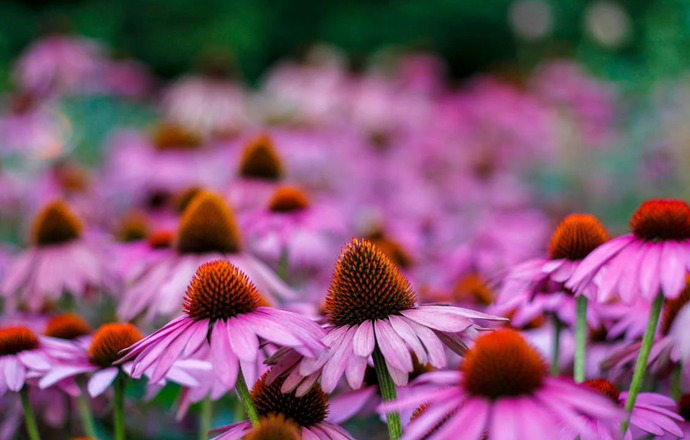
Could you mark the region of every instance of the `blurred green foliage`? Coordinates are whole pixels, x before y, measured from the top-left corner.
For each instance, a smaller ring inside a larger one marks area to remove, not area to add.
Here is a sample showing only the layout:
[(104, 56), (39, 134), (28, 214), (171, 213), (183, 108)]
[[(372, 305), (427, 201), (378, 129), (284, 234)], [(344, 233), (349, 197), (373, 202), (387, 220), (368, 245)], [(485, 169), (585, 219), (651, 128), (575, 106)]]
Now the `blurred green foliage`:
[[(168, 77), (193, 68), (201, 53), (211, 48), (223, 48), (232, 53), (243, 76), (253, 82), (272, 63), (281, 56), (298, 54), (312, 43), (324, 41), (340, 47), (357, 60), (381, 47), (392, 45), (427, 48), (440, 52), (448, 61), (454, 76), (460, 77), (496, 67), (534, 62), (549, 56), (577, 56), (599, 72), (618, 79), (637, 79), (677, 73), (688, 65), (686, 52), (690, 39), (690, 2), (686, 0), (630, 0), (618, 2), (632, 19), (633, 37), (622, 47), (612, 50), (597, 45), (584, 31), (584, 14), (591, 2), (580, 0), (549, 0), (553, 18), (553, 29), (548, 37), (538, 42), (521, 42), (511, 30), (508, 19), (511, 0), (383, 0), (377, 1), (257, 0), (17, 0), (1, 2), (0, 25), (0, 63), (6, 67), (28, 43), (38, 35), (53, 16), (66, 17), (77, 32), (106, 41), (118, 53), (134, 56), (151, 66), (157, 74)], [(2, 70), (7, 81), (7, 68)]]

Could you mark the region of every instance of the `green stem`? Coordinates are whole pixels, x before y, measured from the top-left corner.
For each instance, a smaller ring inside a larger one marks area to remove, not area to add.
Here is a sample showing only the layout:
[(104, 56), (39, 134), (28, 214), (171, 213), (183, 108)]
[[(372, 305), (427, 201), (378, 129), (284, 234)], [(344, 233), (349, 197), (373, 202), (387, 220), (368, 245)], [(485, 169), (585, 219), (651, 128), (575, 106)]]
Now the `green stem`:
[[(377, 345), (373, 353), (373, 360), (381, 394), (384, 401), (391, 401), (397, 399), (396, 387), (391, 377), (382, 354)], [(386, 414), (387, 423), (390, 440), (399, 440), (402, 434), (401, 422), (399, 412), (391, 412)]]
[(281, 251), (280, 257), (277, 266), (276, 272), (281, 279), (287, 283), (288, 281), (289, 266), (288, 257), (288, 251), (287, 247), (283, 247)]
[(114, 428), (115, 440), (125, 440), (125, 426), (124, 413), (125, 393), (127, 382), (127, 377), (124, 373), (120, 371), (117, 376), (114, 383)]
[(245, 409), (245, 411), (250, 421), (254, 426), (258, 426), (259, 422), (258, 414), (255, 407), (247, 386), (246, 382), (243, 375), (241, 367), (239, 369), (237, 378), (235, 386), (236, 390)]
[(682, 391), (682, 369), (683, 365), (680, 361), (674, 370), (672, 380), (671, 395), (674, 400), (678, 401), (681, 395)]
[(85, 433), (87, 437), (94, 439), (98, 438), (96, 430), (93, 416), (91, 412), (85, 387), (83, 381), (80, 377), (77, 381), (80, 389), (80, 393), (76, 398), (81, 421)]
[(31, 440), (40, 440), (40, 436), (38, 430), (34, 413), (29, 401), (28, 390), (26, 386), (24, 386), (19, 391), (21, 399), (27, 431)]
[(586, 345), (587, 323), (587, 309), (588, 301), (586, 297), (581, 295), (576, 298), (576, 340), (574, 368), (574, 380), (579, 383), (583, 382), (585, 379), (585, 367)]
[(554, 314), (552, 317), (553, 329), (553, 345), (551, 367), (551, 376), (558, 376), (560, 373), (559, 363), (560, 347), (560, 336), (563, 325), (558, 316)]
[(208, 440), (208, 433), (211, 428), (212, 420), (212, 401), (208, 395), (201, 402), (201, 407), (200, 422), (198, 436), (198, 440)]
[(664, 301), (664, 295), (660, 292), (652, 303), (646, 329), (643, 338), (635, 368), (627, 399), (625, 404), (625, 408), (628, 414), (626, 418), (621, 425), (622, 434), (626, 432), (629, 425), (631, 414), (641, 387), (649, 355), (654, 338), (660, 314)]

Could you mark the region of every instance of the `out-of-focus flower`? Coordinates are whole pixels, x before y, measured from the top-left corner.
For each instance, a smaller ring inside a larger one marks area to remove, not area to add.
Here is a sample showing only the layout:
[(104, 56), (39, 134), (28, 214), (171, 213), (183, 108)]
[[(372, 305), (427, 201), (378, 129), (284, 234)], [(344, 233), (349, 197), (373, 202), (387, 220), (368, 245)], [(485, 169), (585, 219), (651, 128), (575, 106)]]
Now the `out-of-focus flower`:
[(51, 369), (51, 363), (42, 346), (37, 335), (26, 327), (7, 327), (0, 329), (0, 396), (4, 395), (8, 390), (18, 392), (25, 386), (27, 380), (39, 372)]
[(173, 248), (164, 250), (140, 269), (139, 274), (125, 291), (118, 311), (123, 319), (131, 319), (145, 310), (149, 318), (161, 315), (169, 316), (179, 311), (181, 307), (186, 288), (199, 266), (210, 261), (221, 259), (229, 261), (248, 274), (261, 291), (272, 303), (276, 303), (275, 295), (281, 298), (294, 297), (294, 292), (286, 285), (263, 263), (244, 252), (234, 216), (226, 202), (216, 194), (202, 190), (189, 205), (181, 218)]
[(112, 293), (119, 283), (117, 278), (107, 263), (106, 250), (99, 237), (87, 235), (81, 221), (63, 201), (58, 200), (45, 206), (34, 221), (31, 232), (31, 246), (15, 258), (2, 283), (1, 292), (6, 299), (6, 307), (11, 310), (20, 306), (32, 311), (39, 311), (44, 305), (58, 300), (66, 292), (76, 298), (83, 298), (95, 290), (104, 290)]

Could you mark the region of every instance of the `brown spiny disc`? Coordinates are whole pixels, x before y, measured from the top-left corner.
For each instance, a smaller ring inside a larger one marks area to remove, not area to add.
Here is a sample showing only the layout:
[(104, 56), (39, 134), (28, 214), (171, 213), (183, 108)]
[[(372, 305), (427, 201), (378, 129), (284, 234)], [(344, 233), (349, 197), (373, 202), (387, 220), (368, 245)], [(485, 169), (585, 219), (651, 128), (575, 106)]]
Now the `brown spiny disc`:
[(66, 313), (54, 317), (49, 320), (46, 327), (45, 334), (47, 336), (63, 339), (71, 340), (83, 336), (90, 334), (92, 330), (90, 325), (80, 316), (74, 313)]
[(292, 420), (300, 426), (308, 428), (324, 421), (328, 413), (328, 400), (326, 395), (318, 384), (313, 386), (306, 394), (300, 397), (296, 396), (296, 392), (282, 393), (281, 388), (285, 378), (280, 378), (274, 381), (270, 385), (266, 385), (267, 371), (254, 386), (251, 392), (252, 399), (260, 416), (266, 416), (270, 414), (282, 414), (288, 419)]
[(607, 232), (601, 224), (594, 216), (587, 214), (573, 214), (568, 216), (560, 223), (552, 236), (549, 252), (551, 259), (566, 259), (572, 261), (578, 261), (583, 259), (597, 247), (609, 240), (609, 236)]
[(401, 245), (395, 241), (387, 237), (382, 231), (378, 230), (371, 234), (367, 239), (375, 245), (399, 267), (405, 269), (409, 268), (413, 263), (411, 256), (407, 253)]
[(143, 212), (132, 212), (125, 216), (117, 232), (117, 237), (120, 242), (129, 242), (142, 240), (146, 238), (148, 234), (148, 218)]
[(122, 350), (132, 345), (142, 339), (143, 337), (139, 330), (133, 325), (129, 323), (110, 323), (101, 326), (94, 335), (88, 350), (89, 360), (92, 364), (105, 368), (109, 367), (121, 357), (118, 353)]
[(383, 252), (369, 241), (353, 239), (340, 253), (326, 299), (326, 311), (328, 320), (335, 326), (358, 325), (365, 321), (383, 319), (415, 306), (416, 296), (408, 282), (397, 268)]
[(236, 253), (241, 250), (239, 232), (233, 213), (227, 203), (218, 195), (209, 191), (201, 191), (189, 204), (185, 210), (179, 223), (176, 247), (178, 252), (199, 254), (206, 253)]
[(187, 207), (190, 203), (203, 189), (197, 186), (193, 186), (175, 195), (174, 200), (174, 208), (177, 213), (182, 213)]
[(39, 346), (39, 342), (37, 336), (29, 329), (25, 327), (8, 327), (6, 328), (0, 329), (0, 356), (13, 355), (23, 351), (32, 350)]
[(200, 136), (185, 129), (178, 124), (170, 123), (162, 123), (156, 127), (153, 136), (153, 143), (156, 149), (160, 151), (179, 150), (192, 150), (201, 147), (201, 140)]
[(35, 219), (32, 228), (31, 239), (32, 243), (38, 246), (46, 246), (62, 244), (75, 240), (81, 237), (82, 229), (82, 223), (78, 216), (73, 212), (67, 203), (61, 200), (57, 200), (46, 205)]
[(249, 143), (244, 150), (239, 169), (239, 175), (244, 178), (268, 180), (275, 181), (280, 179), (283, 175), (283, 166), (280, 158), (275, 149), (271, 138), (263, 134)]
[(287, 418), (282, 414), (270, 414), (259, 419), (259, 425), (252, 430), (245, 438), (245, 440), (301, 440), (299, 426), (293, 421)]
[(690, 239), (690, 208), (686, 202), (678, 200), (650, 200), (642, 203), (638, 209), (633, 215), (630, 221), (630, 225), (635, 236), (640, 239), (648, 241), (683, 240)]
[(207, 319), (214, 320), (231, 318), (240, 314), (250, 313), (260, 306), (268, 306), (268, 304), (243, 272), (233, 265), (225, 261), (219, 260), (207, 263), (200, 266), (189, 285), (185, 295), (183, 308), (186, 314), (192, 318), (200, 320)]
[(493, 399), (531, 394), (540, 387), (547, 373), (547, 366), (537, 351), (525, 341), (519, 333), (510, 329), (500, 329), (489, 333), (484, 334), (477, 339), (475, 345), (467, 352), (461, 367), (465, 389), (471, 394)]
[(612, 401), (618, 405), (620, 404), (619, 399), (620, 395), (620, 391), (610, 382), (608, 380), (599, 378), (599, 379), (586, 380), (583, 384), (588, 387), (594, 390), (608, 398)]
[(269, 203), (269, 207), (270, 211), (278, 213), (287, 213), (301, 211), (309, 207), (309, 202), (307, 196), (299, 188), (291, 186), (285, 185), (278, 188), (274, 193)]

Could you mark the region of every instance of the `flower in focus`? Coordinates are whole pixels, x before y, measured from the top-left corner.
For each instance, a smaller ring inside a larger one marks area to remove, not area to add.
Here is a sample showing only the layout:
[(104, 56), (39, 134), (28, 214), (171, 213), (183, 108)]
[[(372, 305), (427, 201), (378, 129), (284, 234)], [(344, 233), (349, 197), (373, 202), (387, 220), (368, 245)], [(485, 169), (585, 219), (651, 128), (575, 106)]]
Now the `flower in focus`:
[(65, 202), (59, 200), (46, 205), (35, 219), (31, 231), (31, 246), (15, 258), (0, 288), (0, 294), (6, 298), (6, 306), (10, 311), (20, 306), (32, 311), (38, 311), (48, 303), (58, 301), (63, 293), (68, 293), (75, 298), (84, 298), (94, 290), (114, 291), (118, 284), (117, 278), (107, 263), (105, 250), (95, 237), (91, 237), (84, 232), (82, 222)]
[[(678, 298), (684, 287), (686, 274), (690, 266), (690, 208), (685, 202), (677, 200), (650, 200), (641, 204), (630, 220), (631, 233), (611, 240), (601, 245), (584, 259), (572, 275), (566, 286), (577, 292), (604, 303), (616, 292), (625, 303), (633, 303), (640, 297), (652, 301), (660, 291), (666, 299)], [(590, 288), (593, 282), (597, 289)]]
[[(260, 417), (282, 417), (297, 424), (301, 432), (301, 437), (305, 439), (322, 440), (355, 440), (349, 434), (340, 427), (326, 421), (329, 408), (327, 395), (317, 386), (313, 387), (306, 394), (298, 396), (293, 392), (285, 393), (281, 391), (282, 384), (281, 380), (268, 384), (266, 380), (268, 374), (267, 372), (254, 386), (250, 394)], [(212, 431), (220, 435), (213, 439), (218, 440), (232, 440), (244, 438), (257, 438), (250, 435), (245, 437), (252, 429), (251, 423), (245, 421), (217, 429)]]
[(465, 339), (474, 336), (477, 320), (494, 321), (503, 319), (471, 310), (457, 307), (437, 305), (416, 305), (416, 296), (407, 281), (383, 252), (368, 241), (355, 239), (342, 250), (336, 266), (325, 305), (328, 334), (323, 341), (330, 349), (315, 359), (301, 359), (284, 351), (277, 353), (273, 360), (277, 371), (272, 376), (290, 371), (284, 385), (285, 392), (298, 387), (298, 393), (305, 392), (320, 377), (323, 390), (331, 393), (344, 373), (352, 389), (361, 388), (368, 360), (375, 350), (379, 350), (396, 385), (407, 385), (408, 375), (414, 370), (412, 352), (421, 365), (431, 364), (435, 368), (443, 368), (447, 362), (444, 344), (462, 355), (466, 347)]
[(407, 408), (417, 408), (423, 401), (429, 405), (407, 427), (402, 439), (455, 439), (459, 430), (463, 433), (462, 438), (468, 440), (480, 440), (486, 435), (493, 440), (506, 440), (516, 438), (557, 438), (560, 430), (565, 427), (583, 439), (597, 439), (597, 435), (580, 416), (591, 418), (611, 430), (616, 430), (625, 413), (608, 399), (566, 379), (549, 377), (546, 364), (537, 352), (515, 330), (501, 329), (480, 336), (473, 347), (468, 351), (458, 371), (431, 372), (423, 375), (416, 381), (419, 385), (413, 388), (405, 399), (383, 404), (382, 409), (389, 411)]
[(149, 319), (159, 315), (169, 316), (180, 310), (186, 288), (198, 267), (207, 262), (220, 259), (229, 261), (248, 274), (271, 303), (275, 303), (274, 294), (282, 298), (295, 296), (292, 290), (287, 286), (263, 263), (243, 252), (239, 231), (233, 213), (226, 202), (220, 196), (208, 191), (200, 191), (188, 205), (180, 220), (173, 249), (166, 249), (140, 269), (138, 276), (125, 291), (118, 311), (122, 319), (132, 319), (140, 313), (146, 311)]
[(229, 387), (234, 385), (240, 368), (249, 384), (253, 382), (252, 376), (262, 355), (260, 341), (293, 348), (308, 358), (316, 357), (323, 348), (321, 341), (323, 330), (313, 321), (291, 312), (271, 308), (257, 289), (240, 269), (225, 261), (213, 261), (200, 266), (188, 287), (184, 301), (184, 315), (175, 319), (156, 332), (126, 349), (120, 362), (133, 361), (133, 377), (140, 377), (142, 373), (153, 367), (152, 382), (158, 382), (178, 359), (191, 356), (208, 344), (215, 375), (221, 383)]

